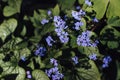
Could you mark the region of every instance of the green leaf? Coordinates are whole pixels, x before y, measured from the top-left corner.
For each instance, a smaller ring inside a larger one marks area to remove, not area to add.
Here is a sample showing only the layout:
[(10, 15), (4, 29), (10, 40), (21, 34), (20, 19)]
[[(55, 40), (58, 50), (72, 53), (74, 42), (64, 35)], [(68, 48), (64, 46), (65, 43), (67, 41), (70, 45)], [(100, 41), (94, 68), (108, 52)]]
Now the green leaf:
[(88, 7), (84, 10), (87, 12), (92, 13), (93, 12), (93, 8), (92, 7)]
[(31, 60), (29, 64), (27, 66), (31, 68), (33, 71), (35, 69), (33, 61)]
[(17, 68), (19, 69), (17, 69), (19, 74), (17, 75), (16, 80), (24, 80), (26, 76), (26, 73), (24, 69), (20, 67)]
[(107, 21), (108, 25), (115, 27), (113, 26), (117, 27), (115, 26), (119, 27), (120, 25), (120, 18), (117, 16), (111, 18)]
[[(96, 18), (99, 19), (103, 18), (104, 14), (105, 14), (106, 10), (109, 0), (94, 0), (93, 2), (94, 6), (93, 4), (93, 9), (95, 10), (96, 14)], [(113, 10), (112, 9), (112, 11), (113, 11)]]
[(57, 58), (62, 55), (62, 51), (57, 52), (54, 56), (54, 58)]
[(53, 14), (54, 16), (59, 15), (60, 12), (59, 5), (56, 5), (54, 9), (53, 10)]
[(73, 48), (77, 47), (77, 45), (76, 40), (77, 40), (75, 36), (74, 35), (70, 35), (71, 39), (70, 42), (70, 46)]
[(2, 40), (3, 42), (6, 38), (6, 37), (12, 33), (13, 33), (17, 26), (17, 22), (16, 19), (8, 19), (10, 20), (5, 20), (0, 26), (0, 37)]
[[(109, 48), (114, 49), (112, 48), (117, 48), (118, 47), (120, 42), (119, 41), (120, 36), (120, 32), (118, 31), (114, 28), (108, 25), (109, 26), (105, 26), (101, 31), (100, 34), (100, 40), (103, 45), (107, 44)], [(112, 46), (112, 44), (113, 44), (113, 45)]]
[(12, 51), (16, 49), (16, 46), (20, 41), (21, 43), (22, 39), (17, 37), (13, 39), (12, 39), (7, 42), (1, 47), (1, 51), (2, 53)]
[(27, 29), (26, 31), (26, 26), (23, 26), (23, 29), (21, 33), (19, 33), (23, 36), (25, 36)]
[(62, 10), (68, 9), (72, 9), (73, 6), (75, 2), (75, 0), (57, 0)]
[(25, 70), (22, 68), (18, 66), (13, 63), (0, 61), (1, 66), (0, 64), (0, 66), (3, 70), (4, 71), (0, 74), (3, 78), (4, 77), (7, 75), (13, 74), (17, 74), (16, 80), (24, 80), (26, 76)]
[(39, 9), (38, 11), (40, 12), (34, 11), (33, 17), (30, 17), (31, 22), (32, 22), (34, 27), (42, 28), (40, 21), (43, 19), (46, 19), (47, 13), (46, 15), (46, 11), (44, 10)]
[(84, 0), (78, 0), (79, 4), (84, 4)]
[(81, 31), (84, 31), (86, 30), (86, 21), (83, 17), (81, 20), (82, 23), (83, 21), (83, 26), (79, 27), (83, 30)]
[(76, 68), (78, 72), (79, 77), (83, 80), (101, 80), (100, 76), (101, 78), (101, 76), (98, 70), (98, 69), (93, 61), (90, 60), (89, 62), (91, 66), (91, 68), (90, 69), (80, 68)]
[(107, 48), (114, 49), (119, 47), (119, 43), (116, 41), (108, 41), (107, 46), (109, 47)]
[(55, 28), (53, 24), (49, 23), (50, 24), (46, 24), (43, 28), (40, 33), (40, 35), (46, 35), (44, 34), (49, 33), (55, 30), (53, 29)]
[[(27, 48), (22, 48), (24, 49), (20, 50), (20, 56), (23, 57), (27, 58), (31, 55), (31, 51)], [(18, 55), (18, 54), (17, 53), (17, 55)]]
[(116, 80), (120, 80), (120, 62), (116, 61), (117, 67), (117, 76)]
[(106, 15), (108, 17), (106, 18), (111, 18), (113, 16), (120, 16), (120, 7), (119, 6), (120, 0), (110, 0), (109, 4)]
[(3, 15), (7, 17), (11, 16), (17, 13), (20, 13), (20, 11), (22, 0), (8, 0), (8, 6), (5, 6), (3, 10)]
[(88, 56), (94, 53), (98, 55), (96, 56), (100, 56), (99, 49), (96, 47), (85, 47), (79, 46), (78, 49), (80, 53), (85, 54)]
[(7, 17), (12, 15), (18, 12), (12, 7), (8, 6), (5, 7), (3, 13), (4, 11), (3, 15)]
[(34, 70), (33, 72), (32, 70), (32, 75), (35, 80), (50, 80), (44, 72), (40, 70)]
[(40, 68), (44, 68), (45, 66), (45, 65), (42, 61), (40, 56), (39, 56), (35, 57), (35, 59), (36, 63), (40, 65)]

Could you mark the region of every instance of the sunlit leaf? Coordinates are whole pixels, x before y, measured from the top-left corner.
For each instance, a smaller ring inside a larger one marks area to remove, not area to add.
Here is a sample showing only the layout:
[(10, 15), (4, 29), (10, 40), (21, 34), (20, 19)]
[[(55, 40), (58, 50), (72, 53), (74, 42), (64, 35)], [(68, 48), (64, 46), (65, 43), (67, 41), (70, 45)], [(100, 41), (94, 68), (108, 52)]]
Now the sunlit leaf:
[(98, 69), (93, 61), (90, 60), (89, 62), (91, 66), (91, 68), (90, 69), (80, 68), (76, 68), (78, 72), (79, 77), (84, 80), (101, 80), (100, 76), (101, 77), (99, 70), (98, 72)]
[(4, 7), (3, 12), (4, 16), (9, 17), (7, 16), (11, 16), (17, 13), (20, 13), (20, 11), (22, 0), (16, 0), (18, 1), (14, 0), (8, 0), (8, 4), (10, 5)]
[(113, 17), (112, 17), (107, 21), (108, 25), (115, 27), (113, 26), (118, 27), (120, 26), (120, 18), (117, 16)]
[(99, 19), (103, 18), (104, 14), (105, 14), (106, 10), (109, 0), (94, 0), (93, 2), (94, 6), (93, 4), (93, 9), (95, 10), (96, 14), (96, 18)]
[(23, 29), (21, 33), (19, 33), (23, 36), (25, 36), (27, 29), (26, 31), (26, 26), (23, 26)]
[(85, 1), (86, 0), (78, 0), (79, 4), (83, 4)]
[(53, 15), (57, 16), (57, 14), (58, 16), (60, 12), (59, 5), (56, 5), (53, 10)]
[(26, 75), (25, 70), (22, 68), (14, 64), (9, 62), (5, 62), (5, 63), (2, 61), (0, 61), (1, 64), (0, 67), (2, 67), (3, 71), (1, 74), (2, 77), (5, 77), (6, 75), (15, 74), (17, 75), (15, 80), (24, 80)]
[(120, 0), (108, 0), (110, 1), (109, 4), (106, 15), (109, 19), (110, 18), (113, 16), (120, 16), (120, 7), (119, 6)]
[(10, 20), (5, 20), (0, 26), (0, 38), (4, 41), (8, 35), (11, 35), (9, 34), (13, 33), (17, 26), (17, 22), (16, 19), (8, 19)]
[(39, 70), (34, 70), (32, 73), (33, 78), (36, 80), (49, 80), (49, 79), (45, 73), (43, 71)]

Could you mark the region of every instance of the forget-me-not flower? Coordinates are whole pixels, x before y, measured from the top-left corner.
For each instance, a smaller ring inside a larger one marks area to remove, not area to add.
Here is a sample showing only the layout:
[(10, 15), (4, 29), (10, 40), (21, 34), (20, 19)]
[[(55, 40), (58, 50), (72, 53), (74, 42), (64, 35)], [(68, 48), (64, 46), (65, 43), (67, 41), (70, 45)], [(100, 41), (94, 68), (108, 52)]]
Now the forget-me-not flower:
[(97, 60), (97, 54), (93, 53), (94, 54), (89, 55), (89, 58), (92, 60)]
[(97, 42), (95, 42), (93, 43), (90, 39), (90, 31), (84, 31), (84, 33), (83, 31), (81, 35), (78, 35), (77, 40), (77, 44), (80, 46), (84, 46), (84, 47), (88, 46), (91, 47), (96, 47), (97, 46)]
[(35, 53), (35, 55), (44, 56), (46, 52), (46, 48), (44, 47), (40, 47), (35, 51), (34, 55)]
[(79, 30), (80, 30), (80, 27), (83, 26), (83, 22), (76, 22), (75, 25), (74, 29)]
[(103, 63), (102, 68), (110, 67), (109, 66), (109, 64), (112, 60), (110, 56), (107, 56), (103, 58)]
[(46, 19), (42, 19), (41, 22), (42, 26), (43, 25), (49, 22), (50, 21)]
[(73, 57), (72, 58), (73, 62), (76, 64), (80, 63), (78, 62), (78, 58), (79, 57), (75, 56)]
[(50, 61), (50, 63), (54, 65), (54, 66), (58, 66), (57, 60), (53, 58), (51, 58)]
[(51, 38), (53, 37), (49, 36), (46, 38), (46, 41), (48, 45), (48, 46), (52, 46), (53, 42), (56, 42)]
[(85, 0), (85, 4), (89, 5), (87, 6), (92, 6), (92, 4), (89, 0)]
[(57, 35), (59, 38), (62, 44), (63, 43), (67, 43), (69, 40), (68, 33), (63, 30), (67, 29), (68, 26), (67, 26), (65, 21), (60, 18), (62, 17), (58, 16), (54, 16), (54, 21), (53, 19), (54, 23), (54, 24), (56, 28), (55, 29), (55, 33), (56, 31)]

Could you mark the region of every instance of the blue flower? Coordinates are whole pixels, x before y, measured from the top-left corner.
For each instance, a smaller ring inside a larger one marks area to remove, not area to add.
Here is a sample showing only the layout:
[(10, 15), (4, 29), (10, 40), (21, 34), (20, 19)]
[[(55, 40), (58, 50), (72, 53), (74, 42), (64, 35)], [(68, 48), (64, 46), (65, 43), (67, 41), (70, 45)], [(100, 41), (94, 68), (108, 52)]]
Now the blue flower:
[(89, 6), (93, 5), (92, 4), (89, 0), (85, 0), (85, 4), (87, 4)]
[(78, 58), (79, 57), (75, 56), (73, 57), (72, 58), (73, 62), (76, 64), (80, 63), (78, 62)]
[(42, 26), (43, 25), (49, 22), (50, 21), (46, 19), (42, 19), (41, 22)]
[(89, 37), (90, 31), (84, 31), (86, 32), (82, 32), (82, 34), (77, 37), (77, 44), (80, 46), (90, 46), (90, 38)]
[(21, 60), (24, 61), (26, 61), (26, 57), (25, 56), (21, 56)]
[(46, 52), (46, 48), (44, 47), (40, 47), (35, 51), (35, 55), (37, 55), (44, 56)]
[(86, 14), (82, 9), (78, 12), (76, 11), (72, 11), (72, 17), (74, 17), (74, 19), (79, 20), (81, 20), (82, 16), (84, 16)]
[(79, 10), (80, 10), (81, 7), (80, 6), (76, 6), (76, 9)]
[(52, 38), (53, 37), (49, 36), (46, 38), (46, 41), (48, 45), (48, 46), (52, 46), (52, 43), (55, 42)]
[(97, 18), (93, 18), (93, 22), (99, 22)]
[(53, 13), (49, 10), (48, 9), (47, 13), (49, 16)]
[(89, 58), (92, 60), (97, 60), (97, 54), (93, 53), (94, 54), (89, 55)]
[(76, 21), (75, 26), (74, 28), (77, 30), (80, 30), (80, 27), (83, 26), (83, 22), (77, 22)]
[(90, 31), (84, 31), (84, 33), (83, 31), (81, 35), (78, 35), (77, 40), (77, 42), (78, 46), (82, 46), (86, 47), (87, 46), (92, 47), (96, 47), (98, 42), (99, 41), (97, 41), (93, 43), (90, 39)]
[(27, 78), (30, 79), (33, 77), (31, 75), (29, 70), (28, 72), (27, 70), (26, 75), (27, 73)]
[(54, 65), (54, 66), (58, 66), (57, 60), (53, 58), (51, 60), (50, 58), (50, 63)]
[(48, 77), (52, 78), (52, 80), (61, 80), (63, 78), (63, 74), (59, 72), (59, 70), (57, 66), (58, 66), (57, 60), (53, 58), (51, 60), (50, 58), (50, 63), (54, 65), (54, 67), (47, 70), (44, 72), (46, 73)]
[(110, 67), (108, 65), (112, 60), (110, 56), (107, 56), (103, 58), (103, 63), (102, 68)]
[(53, 19), (55, 27), (65, 29), (66, 26), (66, 22), (61, 19), (60, 16), (54, 16), (54, 21)]
[(57, 35), (59, 38), (62, 44), (63, 43), (67, 43), (69, 40), (68, 33), (63, 30), (67, 29), (68, 26), (66, 26), (66, 22), (61, 19), (60, 16), (54, 16), (54, 21), (53, 19), (54, 23), (54, 24), (56, 28), (55, 29), (55, 33), (56, 31)]
[(85, 16), (86, 14), (82, 9), (77, 13), (81, 16)]
[(31, 74), (27, 75), (28, 80), (29, 79), (33, 78), (32, 77)]
[(74, 19), (79, 20), (81, 20), (81, 15), (78, 15), (80, 14), (76, 11), (72, 11), (72, 17), (73, 15)]
[(62, 44), (63, 43), (67, 43), (69, 40), (68, 33), (66, 32), (62, 32), (60, 36), (59, 37), (59, 38)]
[(63, 74), (59, 72), (57, 67), (52, 68), (50, 69), (45, 71), (45, 72), (48, 76), (49, 77), (53, 78), (51, 79), (54, 80), (59, 80), (63, 78)]

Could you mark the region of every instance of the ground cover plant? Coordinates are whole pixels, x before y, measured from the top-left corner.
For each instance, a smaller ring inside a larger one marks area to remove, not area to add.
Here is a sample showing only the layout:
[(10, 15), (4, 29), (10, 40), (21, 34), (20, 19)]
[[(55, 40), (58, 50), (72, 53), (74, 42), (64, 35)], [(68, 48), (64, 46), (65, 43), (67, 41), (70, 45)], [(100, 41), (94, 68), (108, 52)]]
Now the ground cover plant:
[(0, 3), (0, 80), (120, 80), (120, 57), (119, 59), (120, 53), (120, 9), (119, 5), (120, 1), (118, 0), (48, 0), (50, 1), (44, 0), (1, 0)]

